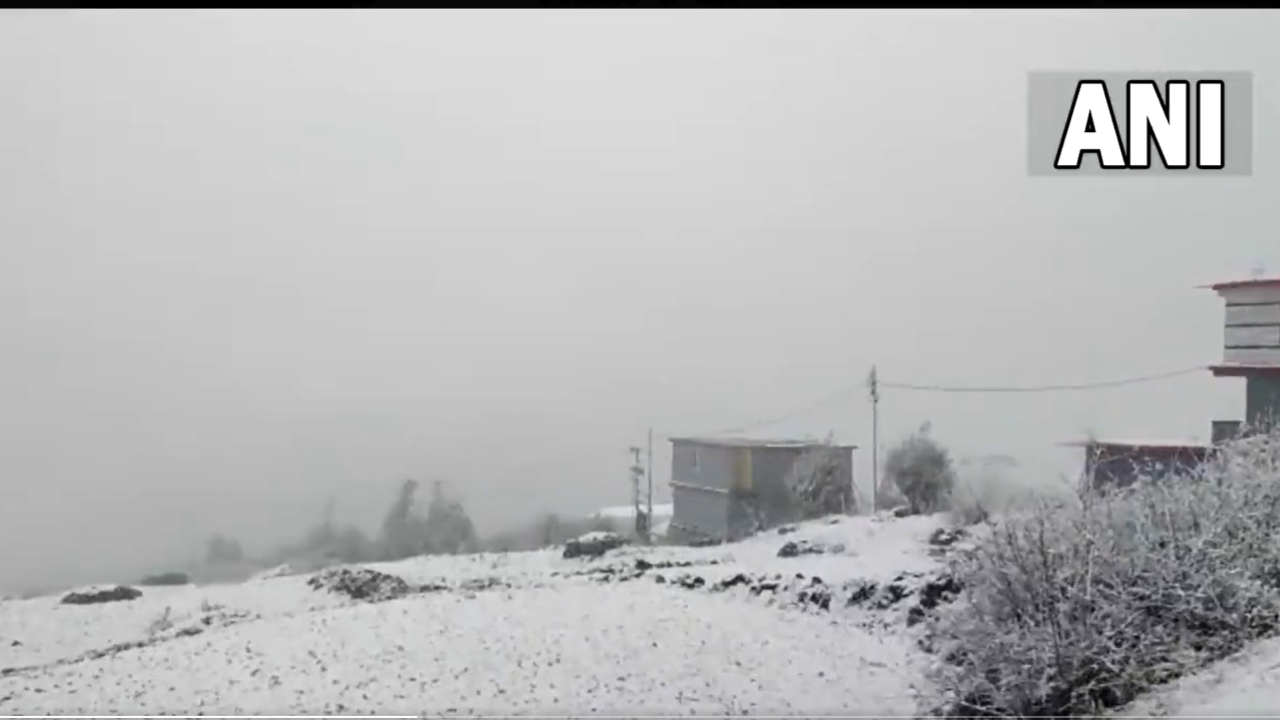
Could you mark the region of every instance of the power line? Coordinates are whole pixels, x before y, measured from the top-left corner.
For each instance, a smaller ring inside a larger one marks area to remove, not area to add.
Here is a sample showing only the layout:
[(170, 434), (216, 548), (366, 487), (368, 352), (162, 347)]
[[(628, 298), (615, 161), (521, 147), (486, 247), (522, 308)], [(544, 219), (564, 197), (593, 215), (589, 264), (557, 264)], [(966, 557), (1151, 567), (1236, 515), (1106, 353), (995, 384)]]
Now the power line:
[(1110, 388), (1162, 380), (1205, 371), (1204, 365), (1163, 373), (1090, 383), (1019, 386), (957, 386), (929, 385), (905, 383), (880, 382), (878, 387), (912, 391), (956, 393), (1024, 393), (1081, 391)]
[[(690, 434), (694, 437), (736, 434), (761, 427), (778, 424), (813, 412), (833, 404), (851, 395), (855, 392), (864, 389), (864, 382), (857, 385), (847, 387), (818, 401), (783, 414), (746, 423), (737, 426), (714, 431)], [(656, 434), (668, 439), (679, 436), (668, 433), (655, 431)]]
[[(1085, 391), (1111, 388), (1163, 380), (1205, 371), (1204, 365), (1169, 372), (1096, 382), (1069, 384), (1050, 384), (1023, 386), (956, 386), (876, 381), (876, 388), (923, 392), (958, 393), (1031, 393)], [(735, 434), (758, 428), (777, 424), (806, 415), (845, 399), (866, 388), (864, 383), (842, 389), (815, 402), (782, 414), (757, 420), (718, 430), (692, 434), (696, 436), (710, 436)], [(680, 435), (666, 432), (655, 431), (656, 435), (669, 439)]]

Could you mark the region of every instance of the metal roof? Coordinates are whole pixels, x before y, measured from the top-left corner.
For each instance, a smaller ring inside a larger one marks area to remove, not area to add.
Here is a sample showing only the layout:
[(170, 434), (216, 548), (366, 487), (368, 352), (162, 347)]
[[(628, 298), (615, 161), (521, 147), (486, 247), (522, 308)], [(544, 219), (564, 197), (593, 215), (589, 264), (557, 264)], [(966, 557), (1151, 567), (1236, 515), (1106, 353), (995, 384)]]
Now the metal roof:
[(1207, 367), (1215, 377), (1246, 377), (1252, 375), (1267, 375), (1280, 374), (1280, 365), (1270, 364), (1244, 363), (1220, 363)]
[(1145, 439), (1086, 439), (1060, 443), (1061, 446), (1086, 448), (1099, 446), (1148, 450), (1197, 450), (1208, 449), (1213, 446), (1193, 439), (1177, 440)]
[(1221, 282), (1213, 284), (1198, 286), (1203, 289), (1221, 290), (1248, 287), (1257, 287), (1280, 286), (1280, 277), (1272, 277), (1270, 278), (1261, 278)]
[[(712, 446), (731, 447), (795, 448), (800, 449), (828, 446), (825, 442), (815, 439), (808, 440), (786, 439), (766, 439), (723, 437), (673, 437), (669, 439), (673, 443), (686, 443)], [(830, 447), (852, 450), (858, 448), (854, 444), (831, 444)]]

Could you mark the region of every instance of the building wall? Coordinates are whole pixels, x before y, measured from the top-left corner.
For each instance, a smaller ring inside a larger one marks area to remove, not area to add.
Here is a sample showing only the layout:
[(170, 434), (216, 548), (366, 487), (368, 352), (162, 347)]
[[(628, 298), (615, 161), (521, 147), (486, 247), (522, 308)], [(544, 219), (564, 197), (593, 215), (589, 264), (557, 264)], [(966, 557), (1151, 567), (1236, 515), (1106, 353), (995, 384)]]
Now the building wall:
[(672, 467), (672, 483), (724, 490), (732, 488), (734, 476), (734, 448), (724, 446), (699, 444), (684, 442), (677, 442), (673, 444)]
[(799, 448), (781, 447), (752, 447), (753, 483), (754, 490), (750, 498), (751, 507), (755, 521), (761, 527), (767, 528), (792, 521), (790, 497), (785, 481), (787, 474), (802, 454), (803, 450)]
[(1246, 423), (1251, 430), (1270, 431), (1280, 420), (1280, 376), (1268, 375), (1259, 375), (1246, 378)]
[(702, 539), (724, 540), (730, 537), (730, 497), (727, 491), (717, 491), (702, 489), (693, 489), (688, 486), (672, 486), (672, 497), (674, 509), (668, 531), (668, 537), (677, 541), (684, 541)]
[[(672, 490), (674, 509), (670, 536), (685, 538), (708, 537), (720, 540), (735, 540), (758, 530), (796, 520), (786, 479), (795, 464), (811, 447), (723, 446), (675, 441), (673, 445)], [(853, 481), (852, 449), (842, 448), (839, 452), (840, 473), (851, 488)]]
[(1124, 487), (1144, 477), (1159, 478), (1174, 472), (1191, 472), (1207, 458), (1208, 449), (1182, 448), (1177, 449), (1155, 448), (1118, 448), (1102, 446), (1087, 448), (1086, 472), (1092, 476), (1093, 488)]
[(672, 450), (672, 497), (674, 509), (668, 535), (673, 538), (684, 539), (708, 538), (722, 540), (729, 535), (729, 493), (734, 484), (736, 467), (734, 448), (683, 442), (674, 442)]
[(1224, 315), (1224, 362), (1251, 365), (1280, 365), (1280, 286), (1266, 285), (1229, 288), (1218, 290), (1226, 305)]

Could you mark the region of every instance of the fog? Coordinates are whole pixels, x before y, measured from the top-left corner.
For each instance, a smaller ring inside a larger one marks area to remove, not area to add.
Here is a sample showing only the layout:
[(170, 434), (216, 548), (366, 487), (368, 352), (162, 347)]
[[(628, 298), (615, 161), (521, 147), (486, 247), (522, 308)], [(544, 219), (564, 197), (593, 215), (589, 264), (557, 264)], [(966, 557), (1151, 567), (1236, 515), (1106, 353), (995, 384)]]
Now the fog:
[[(788, 11), (189, 11), (6, 11), (0, 15), (0, 587), (108, 580), (198, 555), (209, 533), (224, 532), (259, 550), (297, 536), (333, 495), (341, 519), (374, 524), (404, 477), (449, 482), (485, 533), (551, 509), (568, 514), (629, 502), (628, 449), (656, 430), (654, 480), (663, 498), (670, 466), (666, 436), (748, 426), (755, 435), (827, 435), (859, 445), (858, 475), (870, 478), (871, 415), (862, 382), (874, 362), (885, 382), (980, 385), (1088, 382), (1177, 370), (1221, 358), (1221, 300), (1198, 284), (1247, 277), (1260, 262), (1280, 271), (1272, 128), (1280, 114), (1264, 78), (1280, 68), (1275, 11)], [(1250, 178), (1028, 178), (1026, 163), (1026, 72), (1035, 69), (1255, 70), (1255, 175)], [(1009, 454), (1029, 479), (1068, 471), (1075, 459), (1054, 444), (1089, 434), (1206, 438), (1210, 419), (1243, 415), (1242, 384), (1203, 373), (1117, 389), (1057, 394), (945, 394), (884, 390), (879, 441), (888, 443), (926, 420), (957, 455)]]

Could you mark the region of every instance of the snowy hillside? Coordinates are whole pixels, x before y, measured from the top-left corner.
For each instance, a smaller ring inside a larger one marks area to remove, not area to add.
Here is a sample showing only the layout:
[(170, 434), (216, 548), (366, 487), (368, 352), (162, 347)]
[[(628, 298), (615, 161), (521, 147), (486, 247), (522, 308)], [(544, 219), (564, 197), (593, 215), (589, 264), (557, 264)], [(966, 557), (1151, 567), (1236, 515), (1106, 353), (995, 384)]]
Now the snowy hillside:
[(566, 560), (556, 551), (421, 558), (367, 567), (393, 576), (382, 587), (390, 601), (359, 601), (330, 589), (359, 575), (277, 576), (234, 585), (145, 589), (140, 599), (96, 605), (62, 605), (57, 598), (0, 602), (0, 714), (71, 713), (587, 713), (912, 714), (919, 663), (926, 661), (905, 621), (930, 574), (939, 571), (941, 550), (927, 543), (941, 519), (839, 518), (713, 548), (627, 547), (593, 560)]

